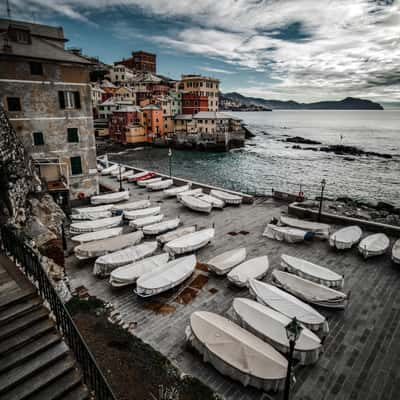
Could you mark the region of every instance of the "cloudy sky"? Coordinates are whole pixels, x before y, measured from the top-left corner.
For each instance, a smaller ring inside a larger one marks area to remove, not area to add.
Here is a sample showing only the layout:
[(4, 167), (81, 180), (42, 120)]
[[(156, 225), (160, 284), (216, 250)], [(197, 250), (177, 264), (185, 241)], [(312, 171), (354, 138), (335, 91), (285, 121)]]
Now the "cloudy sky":
[[(383, 102), (400, 102), (400, 0), (189, 0), (10, 0), (13, 18), (62, 25), (71, 46), (82, 47), (85, 53), (97, 56), (109, 63), (129, 55), (134, 48), (158, 53), (158, 72), (178, 78), (181, 73), (201, 73), (221, 78), (223, 91), (237, 91), (245, 95), (285, 100), (310, 101), (342, 98), (346, 96), (355, 96)], [(5, 5), (2, 1), (0, 15), (5, 16)]]

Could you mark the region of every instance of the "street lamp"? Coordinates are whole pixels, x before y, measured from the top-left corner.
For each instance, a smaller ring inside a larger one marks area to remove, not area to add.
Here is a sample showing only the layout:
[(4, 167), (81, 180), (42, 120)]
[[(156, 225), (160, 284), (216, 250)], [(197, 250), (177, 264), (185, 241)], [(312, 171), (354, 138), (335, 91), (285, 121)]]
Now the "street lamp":
[(293, 355), (296, 343), (303, 329), (302, 325), (297, 321), (295, 316), (289, 324), (285, 326), (286, 334), (289, 341), (289, 352), (288, 365), (285, 385), (284, 400), (289, 400), (290, 391), (291, 373), (292, 366), (293, 360)]
[(323, 199), (324, 190), (326, 185), (326, 180), (324, 179), (322, 179), (321, 184), (321, 189), (320, 200), (318, 216), (318, 222), (320, 222), (321, 218), (322, 207)]
[(124, 191), (122, 184), (122, 177), (121, 164), (119, 164), (119, 187), (120, 185), (119, 190), (120, 192)]
[(172, 150), (170, 146), (168, 151), (169, 163), (169, 175), (171, 179), (172, 177)]

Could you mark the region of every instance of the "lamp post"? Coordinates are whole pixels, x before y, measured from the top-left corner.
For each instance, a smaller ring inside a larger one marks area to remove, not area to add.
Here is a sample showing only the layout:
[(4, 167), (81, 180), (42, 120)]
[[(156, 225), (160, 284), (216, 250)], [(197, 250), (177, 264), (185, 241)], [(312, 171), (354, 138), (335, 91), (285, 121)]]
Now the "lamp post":
[(287, 337), (289, 341), (289, 352), (287, 372), (285, 386), (284, 396), (284, 400), (289, 400), (290, 393), (291, 373), (292, 366), (293, 360), (293, 355), (296, 343), (303, 329), (303, 328), (296, 318), (292, 318), (294, 319), (285, 327)]
[(122, 184), (122, 179), (121, 164), (119, 164), (119, 190), (120, 192), (124, 191)]
[(326, 185), (326, 180), (324, 179), (322, 179), (321, 184), (321, 189), (320, 200), (318, 216), (318, 222), (320, 222), (321, 218), (322, 207), (323, 199), (324, 190)]
[[(62, 245), (64, 252), (67, 250), (67, 243), (66, 239), (65, 230), (64, 219), (62, 219), (61, 224), (61, 233)], [(59, 206), (63, 209), (63, 204), (64, 200), (62, 194), (61, 196), (61, 192), (57, 197), (56, 201)]]
[(168, 151), (169, 163), (169, 175), (171, 179), (172, 177), (172, 150), (170, 146)]

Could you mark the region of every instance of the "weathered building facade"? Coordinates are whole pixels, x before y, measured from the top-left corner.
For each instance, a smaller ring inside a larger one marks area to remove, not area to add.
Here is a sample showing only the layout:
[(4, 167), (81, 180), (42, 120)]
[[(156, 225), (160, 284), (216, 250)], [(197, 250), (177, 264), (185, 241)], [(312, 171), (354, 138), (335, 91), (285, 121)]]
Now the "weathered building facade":
[(0, 19), (0, 99), (9, 119), (25, 149), (33, 159), (39, 171), (41, 179), (51, 188), (62, 187), (69, 190), (72, 199), (84, 196), (89, 196), (98, 192), (98, 182), (96, 166), (96, 156), (91, 97), (91, 88), (89, 84), (89, 60), (64, 50), (65, 40), (62, 28)]
[(149, 72), (156, 73), (156, 54), (154, 54), (142, 51), (132, 52), (132, 57), (117, 62), (114, 64), (121, 64), (133, 70), (140, 71), (144, 71)]

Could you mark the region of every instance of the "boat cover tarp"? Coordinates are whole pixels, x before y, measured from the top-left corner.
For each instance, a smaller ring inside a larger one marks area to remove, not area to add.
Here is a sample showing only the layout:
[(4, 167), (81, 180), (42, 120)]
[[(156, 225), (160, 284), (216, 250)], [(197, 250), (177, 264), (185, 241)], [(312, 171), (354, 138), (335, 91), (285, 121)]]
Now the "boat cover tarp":
[(248, 260), (237, 266), (230, 271), (227, 276), (229, 281), (237, 286), (242, 287), (246, 286), (249, 279), (262, 279), (266, 274), (269, 268), (269, 263), (268, 256), (261, 256)]
[[(280, 352), (285, 354), (289, 354), (289, 343), (286, 332), (286, 327), (291, 321), (291, 319), (279, 312), (269, 307), (252, 300), (243, 298), (235, 298), (232, 305), (234, 316), (234, 320), (245, 329), (254, 334), (263, 340), (269, 343)], [(300, 361), (301, 365), (308, 365), (317, 362), (322, 350), (321, 340), (312, 331), (304, 326), (296, 343), (293, 356)]]
[(359, 242), (362, 236), (362, 231), (360, 227), (356, 226), (350, 226), (341, 229), (335, 232), (330, 236), (329, 240), (330, 246), (336, 248), (340, 250), (349, 249), (355, 244)]
[(143, 180), (139, 180), (136, 182), (138, 186), (145, 187), (150, 184), (152, 183), (161, 182), (162, 180), (162, 178), (160, 177), (156, 177), (154, 178)]
[(241, 204), (243, 200), (241, 196), (231, 194), (223, 191), (213, 189), (210, 191), (210, 195), (224, 201), (227, 204), (237, 204), (235, 205)]
[(316, 235), (327, 238), (329, 237), (330, 225), (326, 224), (303, 220), (286, 216), (280, 216), (280, 223), (283, 225), (288, 226), (302, 230), (314, 232)]
[(112, 170), (110, 173), (111, 176), (115, 177), (119, 177), (119, 174), (121, 174), (125, 172), (126, 168), (122, 166), (121, 167), (120, 169), (119, 166), (117, 168)]
[(179, 228), (170, 232), (160, 235), (156, 237), (156, 240), (162, 244), (164, 244), (173, 240), (177, 239), (181, 237), (195, 232), (196, 230), (196, 226), (187, 226), (189, 227), (185, 227)]
[(392, 250), (392, 259), (394, 263), (400, 264), (400, 239), (398, 239), (394, 244)]
[(295, 228), (278, 226), (273, 224), (268, 224), (264, 232), (263, 231), (263, 236), (276, 240), (281, 241), (285, 241), (289, 243), (298, 243), (304, 241), (306, 237), (309, 232)]
[(203, 189), (202, 188), (198, 188), (196, 189), (188, 190), (184, 192), (181, 192), (176, 195), (178, 201), (181, 201), (182, 196), (195, 196), (202, 193), (203, 191)]
[(180, 193), (185, 192), (190, 190), (191, 186), (191, 184), (187, 184), (187, 185), (178, 186), (169, 188), (164, 190), (164, 192), (163, 192), (166, 197), (170, 197), (175, 196)]
[(185, 206), (190, 209), (195, 211), (202, 212), (210, 213), (213, 206), (209, 203), (196, 197), (188, 195), (182, 195), (180, 198), (180, 202)]
[(189, 234), (183, 236), (166, 243), (165, 248), (171, 255), (183, 254), (185, 253), (194, 251), (206, 245), (211, 241), (215, 234), (215, 230), (212, 228), (202, 230)]
[(287, 360), (269, 344), (264, 342), (254, 335), (228, 319), (214, 313), (203, 311), (195, 311), (190, 318), (190, 325), (186, 331), (187, 340), (203, 357), (204, 361), (212, 364), (220, 373), (240, 382), (245, 386), (252, 386), (265, 391), (278, 391), (283, 389), (288, 365)]
[(145, 208), (137, 210), (125, 210), (123, 214), (125, 219), (132, 220), (149, 216), (157, 215), (161, 212), (161, 207), (159, 206), (157, 207)]
[(142, 228), (143, 233), (146, 235), (157, 235), (175, 229), (179, 226), (181, 222), (179, 218), (176, 218), (150, 225), (147, 225)]
[(114, 164), (106, 168), (103, 168), (101, 172), (102, 175), (107, 175), (111, 173), (111, 172), (119, 169), (119, 166), (116, 164)]
[(72, 213), (74, 214), (85, 213), (96, 213), (104, 211), (108, 211), (112, 209), (113, 205), (111, 204), (105, 204), (107, 205), (102, 205), (89, 207), (77, 208), (72, 209)]
[(255, 280), (249, 280), (249, 288), (252, 295), (262, 304), (264, 304), (280, 312), (290, 318), (296, 317), (303, 324), (313, 331), (318, 332), (325, 336), (329, 331), (329, 326), (324, 316), (323, 316), (310, 306), (292, 295), (270, 284)]
[(130, 195), (129, 196), (129, 191), (124, 191), (120, 192), (115, 192), (102, 195), (94, 196), (91, 197), (91, 203), (95, 205), (104, 204), (109, 204), (121, 202), (129, 199)]
[(97, 212), (77, 213), (71, 215), (71, 219), (75, 221), (80, 220), (96, 220), (101, 219), (108, 218), (112, 217), (112, 212), (110, 211), (101, 211)]
[(110, 283), (114, 286), (124, 286), (129, 285), (135, 283), (138, 278), (145, 274), (153, 271), (163, 265), (167, 263), (169, 259), (169, 253), (163, 253), (158, 255), (146, 258), (136, 262), (119, 267), (112, 271), (110, 275)]
[(385, 234), (381, 233), (370, 235), (361, 240), (358, 247), (359, 252), (366, 258), (374, 256), (382, 255), (386, 252), (390, 245), (390, 240)]
[(74, 252), (77, 257), (82, 259), (95, 257), (99, 257), (106, 254), (114, 252), (139, 243), (143, 238), (144, 234), (140, 231), (136, 231), (115, 237), (94, 241), (88, 242), (75, 247)]
[(92, 221), (88, 221), (73, 223), (70, 226), (70, 233), (80, 233), (93, 232), (106, 229), (115, 227), (121, 225), (122, 221), (122, 216), (117, 216), (115, 217), (108, 218)]
[(233, 268), (244, 261), (247, 255), (246, 252), (246, 248), (242, 247), (237, 249), (230, 250), (214, 257), (207, 262), (208, 268), (218, 275), (222, 275), (227, 273)]
[(146, 208), (150, 207), (151, 203), (150, 200), (141, 200), (137, 201), (118, 204), (112, 206), (112, 212), (116, 212), (120, 210), (125, 211), (137, 210)]
[(300, 277), (283, 271), (275, 270), (272, 273), (273, 280), (282, 288), (288, 292), (301, 299), (310, 303), (324, 307), (335, 308), (345, 308), (347, 301), (347, 297), (345, 293), (335, 290)]
[(326, 286), (334, 288), (343, 288), (344, 282), (344, 277), (329, 269), (312, 263), (303, 259), (283, 254), (282, 253), (281, 258), (281, 265), (284, 269), (301, 277)]
[(202, 193), (197, 196), (196, 197), (201, 200), (211, 204), (213, 208), (220, 208), (220, 209), (224, 208), (225, 204), (226, 203), (222, 200), (213, 196), (205, 194)]
[(117, 236), (122, 234), (124, 228), (120, 227), (116, 227), (118, 228), (114, 228), (108, 229), (92, 232), (82, 234), (74, 236), (71, 239), (72, 241), (80, 243), (85, 243), (93, 241), (100, 240)]
[(103, 276), (107, 276), (116, 268), (124, 265), (129, 264), (144, 258), (151, 255), (156, 251), (158, 246), (156, 241), (147, 242), (134, 246), (129, 247), (125, 249), (102, 256), (97, 259), (94, 266), (93, 273), (94, 275)]
[(172, 186), (173, 184), (173, 180), (171, 179), (166, 179), (168, 180), (163, 180), (159, 182), (157, 182), (151, 183), (147, 185), (147, 190), (154, 191), (166, 189)]
[(153, 215), (133, 220), (130, 221), (129, 226), (133, 227), (137, 229), (141, 228), (147, 225), (151, 225), (162, 221), (164, 217), (163, 213), (158, 215)]
[(191, 256), (182, 257), (167, 263), (152, 271), (141, 276), (137, 281), (136, 294), (142, 297), (147, 297), (155, 295), (171, 289), (182, 283), (192, 275), (196, 266), (196, 255), (189, 255)]

